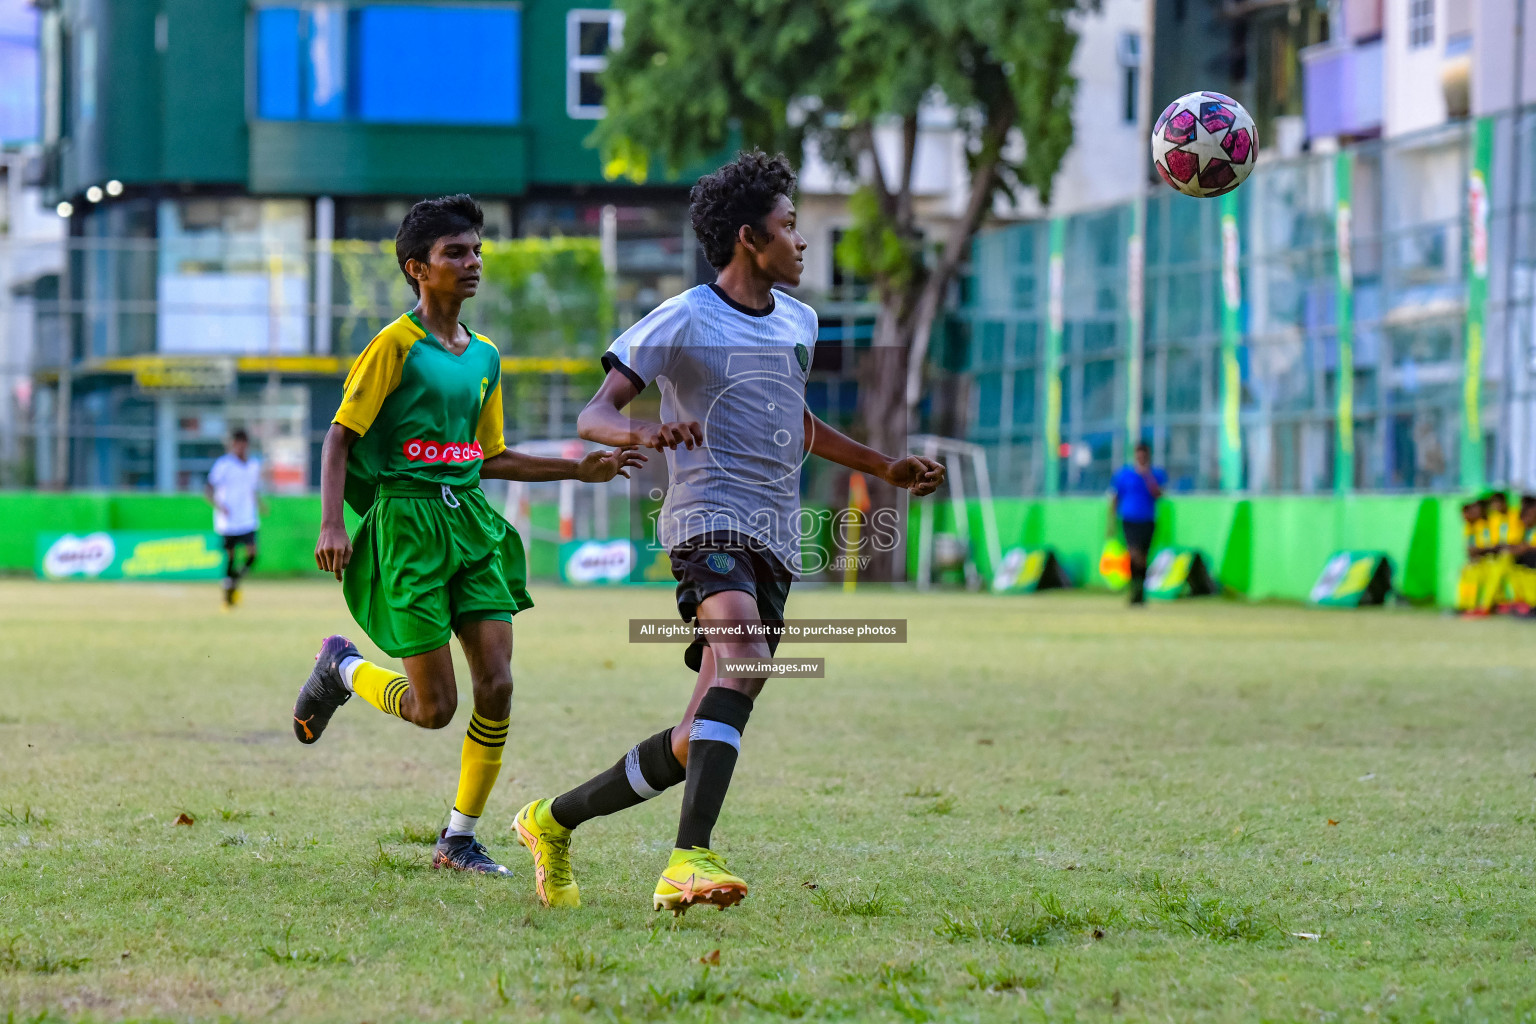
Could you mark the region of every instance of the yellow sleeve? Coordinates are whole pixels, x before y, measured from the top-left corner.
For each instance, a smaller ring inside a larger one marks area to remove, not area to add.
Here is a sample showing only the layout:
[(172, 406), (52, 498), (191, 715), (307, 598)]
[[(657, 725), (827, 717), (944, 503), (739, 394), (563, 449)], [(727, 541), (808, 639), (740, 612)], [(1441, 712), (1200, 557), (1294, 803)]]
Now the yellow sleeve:
[(352, 365), (345, 382), (343, 399), (333, 421), (362, 436), (369, 430), (386, 398), (400, 385), (405, 349), (395, 338), (382, 334), (373, 339)]
[(476, 439), (482, 450), (482, 458), (489, 459), (505, 450), (502, 395), (500, 378), (498, 374), (497, 382), (483, 399), (476, 432)]

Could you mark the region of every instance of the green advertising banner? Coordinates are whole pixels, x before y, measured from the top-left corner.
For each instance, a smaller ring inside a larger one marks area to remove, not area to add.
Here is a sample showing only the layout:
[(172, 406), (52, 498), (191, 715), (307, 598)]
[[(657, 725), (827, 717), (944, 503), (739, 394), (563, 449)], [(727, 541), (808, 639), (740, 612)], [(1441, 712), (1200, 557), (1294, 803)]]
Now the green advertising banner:
[(1068, 587), (1070, 582), (1053, 550), (1047, 547), (1029, 551), (1022, 548), (1014, 548), (1005, 553), (991, 583), (995, 593), (1031, 593), (1041, 590)]
[(1044, 370), (1046, 385), (1045, 420), (1043, 433), (1045, 445), (1045, 469), (1044, 494), (1053, 495), (1059, 492), (1062, 399), (1061, 378), (1061, 358), (1064, 321), (1064, 256), (1066, 223), (1064, 218), (1055, 218), (1050, 222), (1048, 277), (1048, 319), (1045, 343)]
[(1481, 389), (1488, 286), (1490, 192), (1493, 140), (1493, 120), (1483, 116), (1475, 122), (1467, 201), (1468, 234), (1466, 275), (1468, 280), (1463, 377), (1463, 408), (1460, 451), (1460, 482), (1465, 491), (1481, 490), (1485, 484), (1483, 440), (1481, 422)]
[(1127, 284), (1126, 294), (1127, 340), (1126, 448), (1132, 448), (1141, 438), (1141, 423), (1144, 355), (1145, 269), (1145, 196), (1140, 196), (1131, 205), (1131, 224), (1126, 246)]
[(1339, 551), (1330, 556), (1309, 595), (1310, 603), (1326, 607), (1353, 607), (1382, 604), (1392, 588), (1392, 562), (1384, 551)]
[(102, 531), (81, 535), (66, 533), (41, 533), (37, 535), (35, 569), (40, 578), (52, 580), (82, 579), (143, 580), (209, 580), (222, 578), (226, 559), (222, 538), (214, 532), (136, 531)]
[(1146, 597), (1167, 600), (1187, 596), (1209, 596), (1216, 593), (1216, 584), (1210, 574), (1206, 558), (1198, 549), (1181, 547), (1168, 547), (1158, 552), (1149, 565), (1145, 585)]
[(1336, 423), (1334, 491), (1342, 494), (1353, 489), (1355, 476), (1355, 448), (1353, 424), (1354, 374), (1353, 348), (1354, 288), (1352, 265), (1352, 187), (1353, 155), (1345, 149), (1335, 156), (1336, 321), (1337, 327)]
[(664, 581), (673, 582), (670, 561), (662, 550), (648, 545), (640, 549), (628, 539), (565, 541), (558, 548), (559, 576), (562, 582), (577, 585), (606, 585)]
[(1223, 305), (1220, 354), (1221, 366), (1221, 428), (1219, 433), (1220, 485), (1223, 491), (1239, 491), (1242, 486), (1242, 441), (1240, 423), (1241, 381), (1238, 353), (1241, 336), (1242, 287), (1241, 282), (1241, 250), (1238, 220), (1239, 201), (1234, 191), (1221, 196), (1222, 282)]

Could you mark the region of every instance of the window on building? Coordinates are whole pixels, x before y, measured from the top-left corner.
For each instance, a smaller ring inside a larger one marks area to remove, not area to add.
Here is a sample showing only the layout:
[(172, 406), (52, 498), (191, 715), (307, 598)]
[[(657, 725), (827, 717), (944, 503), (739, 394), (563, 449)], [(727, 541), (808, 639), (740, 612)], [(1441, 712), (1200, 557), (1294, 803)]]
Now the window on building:
[(1127, 123), (1137, 123), (1139, 116), (1139, 106), (1140, 76), (1142, 59), (1141, 54), (1141, 37), (1139, 33), (1125, 32), (1119, 36), (1117, 47), (1118, 62), (1122, 70), (1122, 120)]
[(567, 13), (567, 112), (572, 118), (597, 119), (604, 115), (603, 95), (598, 76), (608, 67), (608, 53), (622, 44), (623, 11), (600, 9), (574, 9)]
[[(514, 4), (357, 4), (339, 0), (320, 0), (302, 5), (259, 6), (254, 15), (256, 78), (255, 116), (268, 120), (343, 121), (437, 124), (516, 124), (520, 119), (520, 84), (521, 10)], [(429, 89), (410, 87), (410, 79), (423, 67), (453, 67), (457, 87), (449, 100)]]
[(1409, 0), (1408, 13), (1408, 35), (1410, 48), (1419, 48), (1432, 45), (1435, 37), (1435, 0)]

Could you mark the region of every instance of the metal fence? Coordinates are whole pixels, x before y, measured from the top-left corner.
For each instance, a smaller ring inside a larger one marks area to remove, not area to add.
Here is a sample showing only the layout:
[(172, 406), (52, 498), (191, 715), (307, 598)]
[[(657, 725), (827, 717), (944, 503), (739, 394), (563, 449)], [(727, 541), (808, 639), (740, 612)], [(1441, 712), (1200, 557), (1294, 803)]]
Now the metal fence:
[[(220, 237), (165, 239), (78, 236), (61, 242), (0, 242), (0, 478), (0, 485), (135, 487), (180, 490), (197, 486), (233, 426), (245, 426), (267, 447), (285, 448), (286, 475), (295, 490), (306, 487), (329, 416), (340, 397), (343, 374), (367, 341), (415, 300), (395, 261), (392, 244), (345, 240), (323, 243)], [(509, 372), (503, 391), (509, 440), (573, 436), (575, 415), (601, 373), (597, 358), (620, 316), (597, 238), (534, 238), (487, 243), (482, 291), (467, 312), (475, 329), (497, 341)]]
[(991, 231), (977, 239), (961, 320), (970, 334), (968, 434), (986, 446), (1001, 493), (1102, 492), (1134, 439), (1146, 439), (1177, 489), (1307, 493), (1334, 490), (1438, 490), (1494, 483), (1536, 485), (1531, 446), (1532, 207), (1536, 194), (1536, 113), (1445, 126), (1434, 131), (1261, 166), (1243, 187), (1221, 200), (1192, 200), (1160, 187), (1138, 203)]

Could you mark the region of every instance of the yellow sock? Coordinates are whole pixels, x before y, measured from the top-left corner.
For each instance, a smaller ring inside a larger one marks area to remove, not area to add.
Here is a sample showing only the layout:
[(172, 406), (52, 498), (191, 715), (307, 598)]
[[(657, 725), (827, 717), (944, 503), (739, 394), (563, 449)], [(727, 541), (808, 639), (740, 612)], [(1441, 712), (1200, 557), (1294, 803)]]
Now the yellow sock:
[(1480, 582), (1477, 563), (1469, 563), (1462, 568), (1459, 578), (1456, 596), (1455, 607), (1457, 611), (1473, 611), (1477, 606), (1480, 587)]
[(364, 661), (355, 668), (351, 682), (353, 692), (377, 708), (389, 714), (399, 717), (401, 699), (410, 687), (407, 678), (397, 671)]
[(462, 748), (461, 761), (461, 773), (454, 808), (455, 815), (475, 819), (481, 815), (499, 773), (510, 720), (492, 721), (475, 712), (471, 718)]

